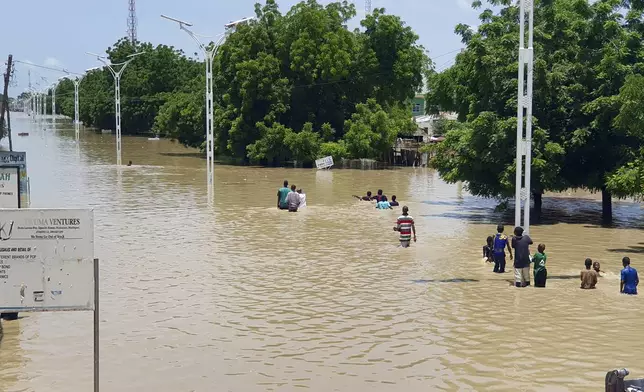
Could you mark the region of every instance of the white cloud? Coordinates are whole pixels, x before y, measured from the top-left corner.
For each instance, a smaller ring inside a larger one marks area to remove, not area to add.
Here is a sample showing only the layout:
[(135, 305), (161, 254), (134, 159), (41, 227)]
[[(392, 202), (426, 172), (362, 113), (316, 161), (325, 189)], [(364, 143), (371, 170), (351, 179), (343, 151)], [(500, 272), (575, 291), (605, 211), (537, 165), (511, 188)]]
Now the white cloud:
[(45, 59), (44, 64), (45, 66), (52, 67), (61, 68), (63, 64), (57, 59), (52, 57), (49, 57)]

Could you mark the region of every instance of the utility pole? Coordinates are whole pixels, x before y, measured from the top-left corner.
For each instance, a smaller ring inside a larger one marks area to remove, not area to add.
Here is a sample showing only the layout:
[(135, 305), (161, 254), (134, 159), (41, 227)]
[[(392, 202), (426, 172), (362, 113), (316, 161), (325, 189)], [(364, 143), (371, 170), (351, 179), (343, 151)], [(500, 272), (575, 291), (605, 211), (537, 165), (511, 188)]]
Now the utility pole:
[[(515, 226), (521, 226), (521, 208), (523, 203), (523, 227), (525, 232), (529, 234), (530, 214), (532, 139), (532, 105), (533, 83), (533, 24), (534, 20), (533, 9), (533, 0), (520, 0), (520, 21), (518, 85), (517, 116), (516, 174), (515, 197)], [(525, 46), (526, 15), (528, 19), (528, 47)], [(525, 113), (525, 136), (524, 133), (524, 109)], [(525, 156), (525, 166), (522, 165)]]
[[(10, 54), (8, 58), (6, 71), (4, 75), (4, 83), (3, 94), (2, 107), (0, 110), (0, 139), (4, 138), (5, 128), (5, 113), (9, 113), (8, 101), (8, 89), (12, 71), (12, 55)], [(8, 129), (10, 147), (10, 151), (12, 151), (12, 141), (10, 131), (10, 129)]]

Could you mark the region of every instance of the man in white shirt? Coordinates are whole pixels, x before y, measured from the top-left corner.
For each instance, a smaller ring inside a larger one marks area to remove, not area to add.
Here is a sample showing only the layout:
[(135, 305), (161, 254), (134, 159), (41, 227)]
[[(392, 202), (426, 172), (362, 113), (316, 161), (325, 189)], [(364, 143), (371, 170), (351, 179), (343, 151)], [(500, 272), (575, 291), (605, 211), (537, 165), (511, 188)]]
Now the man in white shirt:
[(299, 193), (296, 192), (296, 186), (292, 184), (291, 188), (291, 192), (289, 192), (286, 198), (286, 200), (288, 207), (288, 211), (291, 212), (297, 212), (298, 208), (300, 205), (300, 197)]
[(300, 200), (299, 208), (307, 207), (306, 206), (306, 196), (305, 192), (304, 194), (302, 189), (298, 189), (297, 192), (299, 194)]

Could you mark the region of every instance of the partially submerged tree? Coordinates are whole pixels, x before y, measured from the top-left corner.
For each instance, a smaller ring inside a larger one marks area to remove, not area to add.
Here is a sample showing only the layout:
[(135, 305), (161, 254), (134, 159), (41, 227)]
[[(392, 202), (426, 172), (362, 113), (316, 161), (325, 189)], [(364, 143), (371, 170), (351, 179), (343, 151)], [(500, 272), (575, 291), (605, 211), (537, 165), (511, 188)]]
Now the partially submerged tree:
[[(607, 180), (625, 164), (639, 143), (638, 138), (623, 132), (612, 121), (620, 109), (619, 91), (627, 75), (640, 69), (644, 54), (642, 43), (641, 4), (610, 0), (536, 0), (535, 5), (534, 49), (533, 140), (533, 173), (530, 190), (535, 200), (536, 213), (540, 215), (541, 195), (546, 191), (559, 191), (570, 187), (602, 192), (604, 219), (611, 220), (611, 195)], [(486, 8), (480, 15), (481, 25), (476, 32), (464, 24), (456, 28), (466, 46), (465, 51), (457, 56), (455, 65), (446, 71), (431, 76), (429, 81), (428, 108), (433, 112), (440, 110), (457, 111), (463, 124), (448, 132), (432, 163), (447, 181), (466, 181), (473, 194), (491, 197), (508, 197), (514, 193), (516, 130), (518, 37), (518, 6), (507, 0), (489, 0), (490, 5), (503, 6), (498, 13)], [(475, 2), (473, 6), (480, 7), (482, 2)]]

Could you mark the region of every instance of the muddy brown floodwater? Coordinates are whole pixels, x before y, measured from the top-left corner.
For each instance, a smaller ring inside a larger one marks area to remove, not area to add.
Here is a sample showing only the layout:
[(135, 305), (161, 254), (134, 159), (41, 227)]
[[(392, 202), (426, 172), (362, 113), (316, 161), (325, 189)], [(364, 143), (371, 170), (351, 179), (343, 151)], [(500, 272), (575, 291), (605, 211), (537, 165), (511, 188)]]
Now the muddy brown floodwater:
[[(27, 152), (33, 207), (94, 207), (96, 220), (96, 255), (101, 259), (101, 378), (103, 391), (426, 391), (430, 390), (515, 391), (581, 391), (602, 390), (606, 370), (627, 365), (634, 376), (644, 377), (644, 314), (642, 298), (619, 295), (620, 257), (630, 255), (634, 266), (644, 272), (643, 212), (638, 203), (618, 202), (615, 206), (616, 227), (599, 227), (600, 201), (593, 195), (578, 193), (544, 198), (545, 222), (530, 229), (534, 241), (547, 244), (549, 278), (546, 289), (510, 287), (511, 274), (497, 275), (481, 259), (481, 248), (498, 221), (513, 222), (513, 212), (494, 213), (494, 201), (469, 196), (460, 186), (445, 184), (433, 170), (411, 168), (381, 171), (288, 169), (216, 166), (215, 205), (207, 204), (205, 161), (192, 151), (169, 141), (127, 137), (123, 139), (123, 161), (135, 165), (116, 170), (114, 136), (83, 132), (77, 147), (69, 122), (43, 133), (20, 115), (13, 117), (14, 133), (29, 131), (31, 136), (14, 138), (14, 149)], [(5, 336), (0, 346), (0, 391), (89, 391), (92, 384), (92, 313), (23, 314), (19, 321), (5, 322)], [(377, 211), (371, 204), (354, 201), (350, 195), (380, 188), (398, 197), (416, 219), (418, 242), (409, 249), (397, 249), (397, 236), (391, 229), (399, 211)], [(276, 191), (285, 178), (305, 190), (308, 207), (294, 215), (276, 210)], [(596, 290), (580, 291), (578, 275), (586, 256), (600, 261), (605, 272)]]

